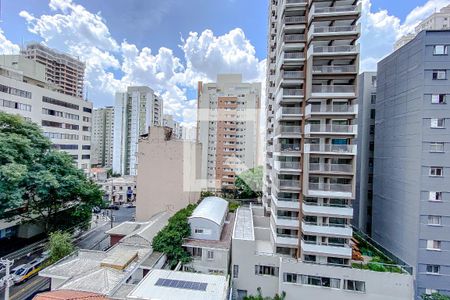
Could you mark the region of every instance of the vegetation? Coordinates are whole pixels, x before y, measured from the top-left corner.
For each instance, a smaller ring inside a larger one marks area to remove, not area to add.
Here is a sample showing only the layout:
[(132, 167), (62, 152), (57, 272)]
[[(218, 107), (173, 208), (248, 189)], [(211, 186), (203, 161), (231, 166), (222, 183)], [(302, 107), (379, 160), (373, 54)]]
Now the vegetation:
[(70, 233), (57, 231), (50, 234), (49, 245), (48, 243), (48, 248), (50, 255), (49, 259), (48, 264), (52, 264), (56, 262), (62, 258), (70, 254), (74, 249)]
[(424, 300), (450, 300), (450, 296), (443, 295), (439, 293), (433, 293), (430, 295), (426, 295), (424, 294), (420, 297)]
[(117, 173), (114, 173), (112, 169), (108, 169), (107, 172), (107, 178), (111, 178), (112, 177), (116, 178), (117, 177), (121, 177), (121, 174)]
[(246, 296), (245, 295), (244, 300), (284, 300), (286, 296), (286, 293), (283, 291), (281, 295), (277, 294), (272, 298), (270, 297), (266, 297), (262, 296), (261, 288), (259, 286), (257, 289), (257, 294), (256, 296), (250, 295), (252, 296)]
[(262, 196), (262, 189), (263, 167), (259, 166), (244, 172), (237, 176), (235, 182), (235, 186), (237, 190), (237, 194), (238, 198), (242, 199), (246, 199), (255, 198)]
[(239, 202), (238, 202), (234, 200), (228, 200), (228, 208), (229, 212), (235, 212), (240, 205)]
[(186, 263), (190, 262), (191, 258), (189, 253), (184, 250), (182, 246), (183, 240), (190, 236), (190, 227), (188, 223), (188, 218), (192, 213), (196, 206), (195, 204), (190, 204), (185, 208), (180, 210), (169, 219), (168, 223), (153, 239), (152, 246), (155, 251), (161, 252), (166, 254), (171, 268), (175, 267), (179, 262)]
[(77, 169), (74, 165), (72, 157), (65, 153), (52, 148), (50, 140), (44, 136), (38, 125), (27, 121), (21, 117), (0, 112), (0, 218), (13, 218), (17, 215), (10, 212), (19, 211), (23, 222), (31, 222), (43, 225), (46, 233), (71, 227), (75, 224), (85, 224), (91, 217), (92, 207), (102, 205), (102, 193), (98, 186), (88, 179), (81, 170)]

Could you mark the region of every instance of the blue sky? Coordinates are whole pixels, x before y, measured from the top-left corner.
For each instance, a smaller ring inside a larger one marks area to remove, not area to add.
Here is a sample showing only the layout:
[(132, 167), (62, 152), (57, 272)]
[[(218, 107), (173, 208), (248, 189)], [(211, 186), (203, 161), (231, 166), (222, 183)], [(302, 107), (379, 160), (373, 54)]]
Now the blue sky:
[[(165, 97), (165, 112), (173, 114), (179, 120), (190, 124), (194, 119), (196, 84), (198, 80), (214, 80), (217, 72), (242, 72), (245, 80), (264, 80), (265, 68), (268, 5), (266, 0), (191, 0), (187, 1), (171, 0), (71, 0), (3, 0), (1, 8), (0, 39), (0, 53), (9, 53), (17, 51), (22, 42), (41, 41), (52, 47), (80, 57), (87, 62), (87, 85), (90, 97), (96, 107), (113, 104), (115, 90), (123, 89), (129, 84), (147, 84)], [(391, 51), (393, 42), (400, 35), (413, 30), (415, 24), (435, 10), (450, 4), (450, 0), (362, 0), (364, 9), (362, 20), (363, 26), (361, 65), (364, 70), (374, 69), (377, 61)]]

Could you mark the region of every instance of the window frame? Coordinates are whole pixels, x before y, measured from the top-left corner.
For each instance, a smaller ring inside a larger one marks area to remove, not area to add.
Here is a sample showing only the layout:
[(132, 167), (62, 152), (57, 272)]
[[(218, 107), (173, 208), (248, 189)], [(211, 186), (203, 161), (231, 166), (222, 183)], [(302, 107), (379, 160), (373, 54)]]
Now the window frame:
[[(439, 44), (440, 45), (434, 45), (433, 50), (433, 55), (436, 56), (443, 56), (448, 55), (448, 47), (447, 45), (443, 45)], [(437, 53), (437, 51), (435, 51), (439, 48), (437, 47), (441, 47), (443, 48), (443, 52), (441, 53)]]
[[(443, 177), (444, 175), (444, 168), (442, 167), (436, 167), (434, 166), (429, 168), (429, 176), (434, 177)], [(439, 173), (441, 174), (438, 174)]]

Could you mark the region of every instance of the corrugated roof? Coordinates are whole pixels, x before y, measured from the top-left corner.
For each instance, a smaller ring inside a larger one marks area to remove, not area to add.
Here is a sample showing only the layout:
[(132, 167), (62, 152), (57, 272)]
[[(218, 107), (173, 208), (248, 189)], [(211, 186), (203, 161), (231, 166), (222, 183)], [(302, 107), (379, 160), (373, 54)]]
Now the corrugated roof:
[(88, 292), (68, 290), (53, 290), (55, 291), (46, 292), (38, 294), (32, 299), (35, 300), (82, 300), (80, 299), (89, 300), (96, 300), (109, 299), (105, 297), (105, 296), (94, 293)]
[(224, 217), (227, 212), (228, 208), (228, 202), (222, 198), (218, 197), (208, 197), (203, 199), (200, 203), (195, 209), (189, 219), (197, 218), (201, 218), (209, 220), (219, 225), (223, 225)]

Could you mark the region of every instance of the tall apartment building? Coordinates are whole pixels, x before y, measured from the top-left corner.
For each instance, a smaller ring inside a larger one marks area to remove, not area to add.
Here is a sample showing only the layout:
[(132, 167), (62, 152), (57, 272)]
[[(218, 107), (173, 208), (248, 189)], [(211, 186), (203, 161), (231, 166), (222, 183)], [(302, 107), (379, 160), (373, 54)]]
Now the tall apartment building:
[(113, 172), (125, 175), (136, 175), (137, 165), (138, 141), (141, 135), (149, 133), (149, 127), (154, 126), (160, 126), (162, 121), (163, 100), (160, 96), (156, 95), (151, 88), (144, 86), (131, 86), (127, 88), (127, 92), (120, 92), (116, 93), (114, 110), (114, 126), (113, 159)]
[(62, 94), (56, 91), (57, 87), (53, 84), (46, 81), (45, 66), (39, 63), (19, 55), (2, 55), (0, 59), (0, 110), (8, 113), (21, 115), (26, 119), (40, 125), (45, 134), (52, 141), (54, 149), (60, 149), (70, 154), (75, 160), (78, 167), (88, 172), (90, 168), (92, 108), (92, 103), (77, 97)]
[(166, 114), (164, 114), (163, 117), (162, 126), (171, 128), (173, 131), (173, 137), (176, 139), (182, 139), (183, 128), (182, 127), (179, 122), (175, 121), (172, 115)]
[(376, 72), (364, 72), (359, 75), (358, 82), (359, 82), (358, 105), (358, 126), (357, 149), (358, 147), (356, 182), (356, 200), (354, 204), (354, 215), (353, 224), (367, 234), (371, 234), (372, 214), (373, 186), (374, 154), (375, 122), (376, 86)]
[(450, 163), (450, 110), (449, 106), (450, 84), (450, 59), (449, 55), (450, 30), (422, 31), (413, 40), (378, 63), (375, 139), (375, 154), (373, 216), (372, 237), (385, 247), (414, 267), (416, 276), (416, 296), (418, 300), (423, 293), (431, 293), (435, 291), (450, 295), (450, 221), (450, 189), (449, 185)]
[(56, 85), (59, 87), (58, 91), (64, 94), (75, 97), (83, 98), (84, 80), (85, 64), (79, 60), (68, 55), (49, 48), (39, 43), (31, 43), (26, 46), (26, 48), (21, 50), (21, 54), (26, 57), (42, 64), (45, 66), (45, 77), (47, 81)]
[(236, 175), (243, 171), (256, 167), (258, 162), (259, 135), (259, 120), (261, 83), (243, 83), (241, 74), (219, 74), (216, 83), (198, 83), (198, 112), (197, 141), (202, 144), (202, 179), (206, 179), (208, 188), (212, 190), (233, 189)]
[(417, 34), (423, 30), (445, 30), (450, 29), (450, 4), (439, 11), (434, 13), (424, 20), (417, 25), (414, 33), (407, 34), (399, 39), (395, 44), (394, 48), (396, 50), (409, 42), (414, 39)]
[(356, 150), (357, 82), (359, 58), (359, 49), (357, 41), (361, 31), (357, 23), (361, 13), (361, 4), (352, 0), (271, 0), (269, 8), (269, 49), (267, 83), (267, 104), (266, 169), (264, 180), (263, 206), (240, 207), (237, 212), (232, 243), (232, 275), (234, 296), (241, 300), (245, 295), (256, 294), (258, 286), (265, 297), (286, 292), (286, 299), (378, 299), (412, 299), (413, 278), (404, 267), (399, 267), (399, 273), (370, 271), (368, 267), (359, 267), (374, 258), (361, 253), (359, 249), (371, 243), (358, 232), (354, 233), (350, 224), (353, 214), (352, 203), (355, 196)]
[(92, 164), (110, 169), (112, 167), (113, 153), (113, 144), (114, 122), (114, 107), (110, 106), (102, 108), (94, 109), (93, 114), (92, 139), (92, 151), (91, 162)]

